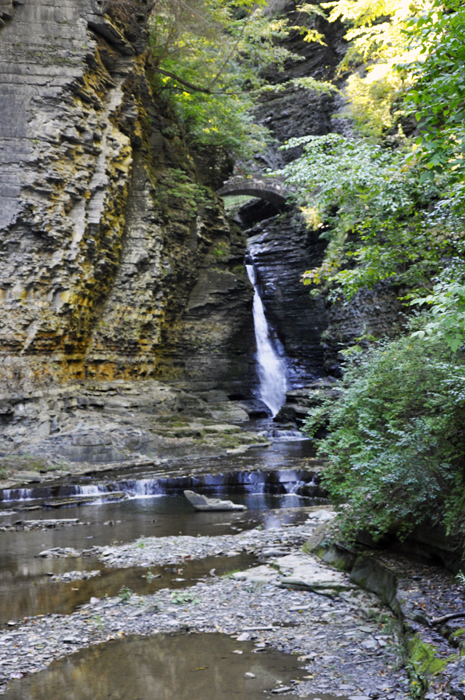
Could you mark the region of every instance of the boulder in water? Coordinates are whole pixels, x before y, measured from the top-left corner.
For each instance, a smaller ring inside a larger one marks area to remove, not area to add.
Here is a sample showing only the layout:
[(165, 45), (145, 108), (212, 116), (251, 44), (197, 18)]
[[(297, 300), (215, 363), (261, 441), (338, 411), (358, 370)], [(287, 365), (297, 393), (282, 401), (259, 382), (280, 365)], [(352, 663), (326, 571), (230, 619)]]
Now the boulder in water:
[(208, 498), (205, 496), (185, 489), (184, 494), (196, 511), (243, 511), (248, 509), (245, 505), (236, 504), (229, 500), (224, 501), (216, 498)]

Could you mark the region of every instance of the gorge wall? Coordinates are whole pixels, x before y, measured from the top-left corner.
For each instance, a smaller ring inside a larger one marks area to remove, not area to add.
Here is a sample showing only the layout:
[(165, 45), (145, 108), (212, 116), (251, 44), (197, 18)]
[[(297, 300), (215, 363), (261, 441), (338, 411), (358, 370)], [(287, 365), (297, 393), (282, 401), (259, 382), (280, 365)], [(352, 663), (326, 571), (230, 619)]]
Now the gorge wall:
[(244, 236), (226, 220), (221, 201), (199, 182), (208, 180), (208, 171), (199, 174), (168, 106), (153, 94), (148, 76), (145, 25), (149, 2), (141, 0), (138, 12), (124, 29), (115, 17), (102, 12), (105, 3), (92, 0), (26, 0), (20, 3), (3, 2), (0, 35), (0, 65), (2, 88), (0, 92), (0, 301), (2, 310), (0, 323), (1, 381), (4, 392), (22, 392), (46, 385), (86, 379), (102, 380), (159, 377), (175, 380), (182, 379), (205, 388), (232, 383), (239, 376), (247, 383), (247, 360), (253, 364), (253, 329), (251, 323), (252, 290), (242, 269), (245, 246)]
[[(0, 447), (3, 452), (26, 449), (89, 459), (89, 450), (112, 459), (130, 444), (154, 444), (152, 414), (186, 412), (236, 422), (248, 419), (243, 407), (230, 404), (256, 395), (257, 381), (252, 307), (253, 291), (244, 268), (248, 236), (268, 317), (288, 356), (291, 387), (300, 387), (328, 372), (338, 372), (338, 350), (367, 328), (369, 317), (379, 324), (392, 300), (388, 293), (374, 306), (370, 295), (350, 309), (329, 306), (323, 297), (312, 299), (300, 282), (301, 273), (321, 262), (325, 247), (317, 232), (308, 231), (291, 207), (281, 213), (254, 202), (242, 210), (238, 223), (226, 216), (222, 200), (215, 193), (231, 173), (232, 164), (214, 152), (190, 150), (170, 105), (154, 90), (147, 41), (148, 0), (137, 0), (129, 20), (104, 0), (0, 0)], [(297, 153), (280, 151), (278, 145), (292, 136), (336, 130), (334, 98), (287, 84), (281, 92), (267, 94), (256, 110), (256, 120), (268, 126), (276, 143), (256, 158), (252, 168), (276, 167)], [(285, 43), (297, 56), (280, 72), (269, 70), (270, 84), (299, 77), (331, 78), (344, 51), (343, 28), (317, 18), (317, 27), (326, 37), (326, 46), (306, 43), (296, 29)], [(277, 7), (297, 22), (294, 2)]]

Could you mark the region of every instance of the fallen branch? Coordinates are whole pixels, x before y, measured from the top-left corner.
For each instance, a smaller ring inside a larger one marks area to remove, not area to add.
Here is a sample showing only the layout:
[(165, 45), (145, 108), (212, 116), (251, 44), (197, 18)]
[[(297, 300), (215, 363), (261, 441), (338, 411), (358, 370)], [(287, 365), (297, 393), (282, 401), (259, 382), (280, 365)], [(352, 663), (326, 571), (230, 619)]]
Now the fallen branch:
[(465, 617), (465, 610), (464, 612), (448, 614), (438, 618), (434, 619), (431, 620), (431, 625), (441, 624), (450, 620), (462, 617)]

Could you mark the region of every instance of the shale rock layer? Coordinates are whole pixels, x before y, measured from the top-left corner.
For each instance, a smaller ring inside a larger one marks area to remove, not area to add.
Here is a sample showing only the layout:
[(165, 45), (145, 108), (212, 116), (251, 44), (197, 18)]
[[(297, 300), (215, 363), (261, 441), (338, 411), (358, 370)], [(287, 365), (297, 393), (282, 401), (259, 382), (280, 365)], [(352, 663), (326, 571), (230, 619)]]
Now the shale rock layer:
[(148, 63), (146, 25), (149, 3), (139, 0), (130, 22), (123, 24), (117, 13), (103, 14), (103, 5), (96, 0), (28, 0), (18, 5), (1, 4), (0, 47), (0, 114), (0, 304), (0, 344), (3, 392), (28, 391), (41, 385), (72, 379), (116, 379), (160, 377), (185, 381), (194, 386), (201, 380), (203, 387), (234, 384), (239, 358), (247, 370), (247, 349), (253, 334), (250, 310), (252, 291), (240, 264), (244, 254), (243, 234), (230, 228), (219, 199), (205, 185), (209, 173), (198, 172), (170, 109), (157, 95)]

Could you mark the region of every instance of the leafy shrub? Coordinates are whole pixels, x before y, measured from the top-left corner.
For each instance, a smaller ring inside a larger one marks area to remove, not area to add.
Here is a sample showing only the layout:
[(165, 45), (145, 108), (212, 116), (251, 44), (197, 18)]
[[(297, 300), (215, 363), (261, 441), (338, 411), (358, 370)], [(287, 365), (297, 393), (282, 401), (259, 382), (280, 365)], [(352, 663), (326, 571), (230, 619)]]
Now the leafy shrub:
[(441, 338), (454, 353), (465, 343), (465, 261), (458, 259), (452, 261), (448, 267), (436, 281), (432, 293), (427, 296), (412, 300), (411, 305), (429, 305), (430, 309), (426, 325), (414, 333), (414, 335), (425, 340), (431, 337)]
[(454, 353), (441, 338), (435, 337), (425, 342), (419, 337), (407, 336), (390, 342), (382, 342), (364, 354), (355, 352), (349, 360), (344, 378), (341, 382), (341, 396), (335, 404), (327, 400), (322, 406), (310, 412), (303, 429), (314, 436), (323, 423), (328, 422), (330, 434), (319, 442), (319, 453), (329, 458), (329, 465), (324, 471), (323, 482), (333, 500), (341, 509), (341, 526), (345, 536), (352, 537), (359, 529), (368, 529), (375, 539), (391, 530), (402, 538), (416, 525), (428, 520), (445, 524), (450, 532), (465, 532), (464, 450), (465, 446), (465, 357)]
[(133, 594), (133, 591), (129, 588), (127, 586), (123, 585), (118, 593), (118, 597), (120, 598), (120, 603), (125, 603), (129, 601)]
[(348, 298), (363, 287), (373, 287), (378, 281), (387, 279), (397, 284), (407, 284), (415, 288), (427, 286), (431, 277), (443, 267), (442, 257), (456, 253), (458, 226), (463, 229), (463, 221), (458, 221), (457, 215), (449, 220), (447, 216), (446, 180), (441, 184), (421, 180), (420, 172), (414, 167), (404, 165), (408, 150), (395, 152), (365, 141), (353, 141), (333, 132), (323, 136), (312, 136), (290, 139), (285, 148), (303, 147), (303, 154), (278, 172), (296, 192), (295, 198), (310, 226), (322, 230), (321, 237), (329, 240), (322, 266), (304, 273), (303, 280), (306, 284), (331, 283)]

